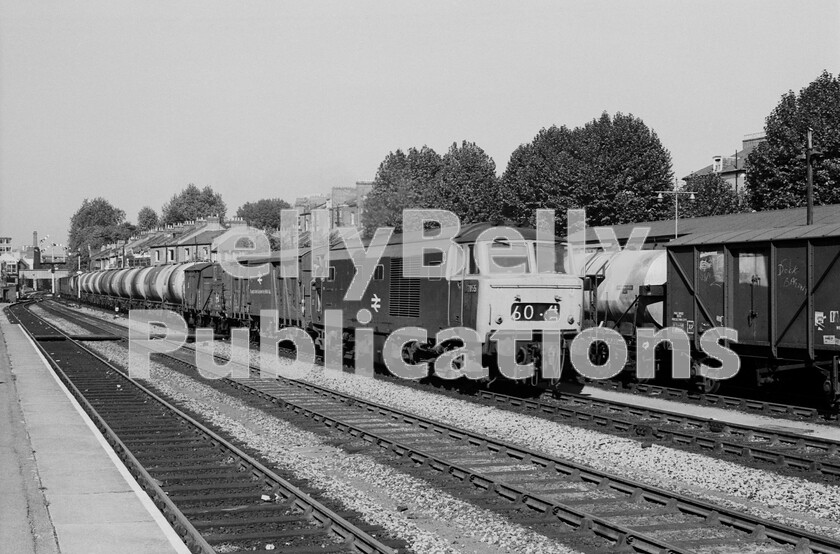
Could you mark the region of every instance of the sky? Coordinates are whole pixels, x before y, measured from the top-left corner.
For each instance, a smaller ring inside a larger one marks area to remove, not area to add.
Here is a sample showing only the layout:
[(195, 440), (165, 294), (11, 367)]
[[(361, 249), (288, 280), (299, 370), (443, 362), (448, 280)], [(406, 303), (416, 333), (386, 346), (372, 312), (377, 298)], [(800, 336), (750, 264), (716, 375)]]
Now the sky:
[(633, 113), (654, 130), (671, 154), (675, 175), (682, 177), (711, 163), (712, 156), (734, 154), (745, 134), (763, 131), (764, 120), (787, 90), (799, 91), (825, 70), (840, 73), (840, 1), (520, 1), (182, 1), (0, 1), (0, 236), (12, 236), (15, 247), (31, 243), (32, 232), (66, 244), (70, 218), (86, 198), (105, 197), (134, 221), (144, 204), (157, 209), (188, 184), (209, 185), (222, 194), (231, 217), (243, 203), (269, 197), (294, 199), (373, 179), (380, 163), (390, 151), (427, 145), (443, 154), (453, 142), (474, 141), (493, 158), (501, 175), (513, 151), (549, 125), (580, 126), (606, 112)]

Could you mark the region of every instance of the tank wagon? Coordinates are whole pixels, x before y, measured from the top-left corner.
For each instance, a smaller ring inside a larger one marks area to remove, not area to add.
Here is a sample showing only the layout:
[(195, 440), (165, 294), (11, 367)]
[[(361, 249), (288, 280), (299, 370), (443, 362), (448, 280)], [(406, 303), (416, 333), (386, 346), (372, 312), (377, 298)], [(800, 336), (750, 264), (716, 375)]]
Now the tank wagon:
[(617, 253), (601, 252), (588, 255), (584, 268), (584, 274), (597, 286), (589, 287), (592, 292), (589, 296), (586, 310), (588, 326), (604, 324), (619, 331), (627, 338), (633, 338), (637, 327), (652, 327), (659, 328), (663, 327), (664, 291), (667, 277), (666, 250), (643, 250), (635, 251), (623, 250)]
[(184, 296), (185, 272), (193, 263), (127, 268), (91, 272), (65, 279), (62, 283), (62, 293), (77, 297), (95, 305), (125, 310), (141, 307), (148, 308), (163, 308), (180, 310), (183, 306)]

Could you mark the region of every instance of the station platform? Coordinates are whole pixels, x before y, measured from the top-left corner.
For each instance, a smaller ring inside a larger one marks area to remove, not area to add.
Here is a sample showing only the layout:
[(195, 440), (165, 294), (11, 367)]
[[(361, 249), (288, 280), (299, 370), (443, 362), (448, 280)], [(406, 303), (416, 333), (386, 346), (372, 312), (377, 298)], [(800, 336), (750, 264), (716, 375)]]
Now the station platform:
[(94, 554), (115, 552), (145, 554), (175, 553), (188, 554), (188, 549), (120, 461), (89, 418), (54, 374), (33, 343), (18, 325), (9, 323), (0, 303), (0, 476), (0, 551), (24, 554)]

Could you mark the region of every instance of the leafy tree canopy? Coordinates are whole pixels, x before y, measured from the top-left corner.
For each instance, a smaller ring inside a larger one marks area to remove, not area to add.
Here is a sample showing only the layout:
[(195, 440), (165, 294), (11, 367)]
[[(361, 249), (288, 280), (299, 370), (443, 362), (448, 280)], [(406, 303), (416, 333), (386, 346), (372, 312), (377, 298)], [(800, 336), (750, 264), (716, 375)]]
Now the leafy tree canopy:
[(562, 234), (566, 221), (566, 210), (570, 208), (586, 208), (588, 222), (593, 225), (607, 225), (668, 218), (669, 210), (657, 198), (656, 190), (671, 189), (672, 175), (670, 153), (663, 147), (656, 134), (639, 118), (619, 113), (612, 117), (605, 112), (601, 117), (575, 129), (554, 126), (540, 131), (531, 143), (520, 146), (512, 155), (502, 179), (503, 213), (518, 224), (534, 226), (537, 208), (552, 208), (557, 210), (557, 232)]
[(501, 217), (501, 196), (495, 163), (492, 158), (474, 143), (463, 141), (460, 147), (454, 142), (442, 159), (442, 165), (437, 177), (424, 192), (424, 205), (449, 210), (459, 216), (462, 224), (487, 221), (498, 221)]
[(428, 189), (433, 186), (443, 166), (442, 158), (431, 148), (425, 146), (420, 149), (410, 148), (407, 154), (400, 150), (389, 153), (380, 165), (376, 175), (372, 189), (365, 200), (363, 222), (365, 236), (372, 236), (378, 227), (393, 226), (399, 231), (402, 229), (402, 213), (404, 209), (433, 207), (427, 203)]
[(124, 223), (125, 212), (115, 207), (103, 198), (98, 197), (92, 200), (84, 199), (82, 205), (71, 218), (68, 245), (71, 250), (79, 250), (83, 258), (88, 258), (88, 247), (92, 250), (97, 250), (104, 244), (130, 236), (134, 226)]
[(694, 200), (687, 199), (685, 195), (681, 195), (680, 204), (680, 217), (699, 217), (738, 213), (747, 211), (747, 206), (745, 198), (735, 192), (731, 186), (716, 173), (694, 176), (687, 179), (684, 191), (694, 193)]
[(279, 229), (280, 225), (280, 211), (284, 209), (289, 209), (290, 205), (285, 201), (278, 198), (272, 199), (262, 199), (255, 202), (248, 202), (238, 208), (236, 216), (244, 219), (248, 225), (262, 229)]
[(791, 91), (784, 95), (779, 103), (767, 118), (765, 123), (766, 141), (757, 146), (747, 158), (746, 186), (751, 207), (756, 210), (778, 209), (806, 205), (806, 163), (797, 157), (804, 154), (808, 127), (813, 128), (814, 149), (822, 151), (823, 157), (814, 161), (814, 204), (840, 203), (840, 110), (840, 80), (825, 70), (817, 79), (801, 90), (798, 95)]
[(144, 206), (138, 213), (137, 222), (138, 220), (137, 227), (139, 231), (146, 231), (156, 227), (159, 225), (159, 219), (157, 214), (150, 206)]
[(102, 226), (96, 225), (86, 229), (84, 236), (79, 245), (79, 251), (83, 261), (88, 259), (90, 254), (95, 254), (104, 245), (116, 242), (122, 240), (126, 240), (133, 236), (137, 229), (134, 225), (124, 222), (118, 225), (108, 226)]
[(211, 187), (205, 186), (202, 190), (193, 184), (189, 184), (184, 190), (173, 196), (171, 200), (162, 207), (162, 223), (166, 225), (179, 223), (215, 215), (223, 218), (226, 212), (226, 206), (220, 194), (214, 192)]

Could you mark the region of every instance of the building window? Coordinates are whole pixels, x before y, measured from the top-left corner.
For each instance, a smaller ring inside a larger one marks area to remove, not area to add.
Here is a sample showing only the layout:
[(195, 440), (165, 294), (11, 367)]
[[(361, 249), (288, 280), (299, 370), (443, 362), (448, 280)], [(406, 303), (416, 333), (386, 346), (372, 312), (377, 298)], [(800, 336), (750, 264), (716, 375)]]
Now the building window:
[(174, 257), (175, 253), (174, 249), (168, 249), (167, 254), (167, 261), (174, 261)]
[(209, 254), (208, 247), (204, 247), (203, 250), (203, 255), (204, 259), (208, 259)]
[(155, 252), (155, 261), (158, 262), (160, 261), (160, 252), (161, 251), (157, 250)]
[(189, 260), (190, 258), (190, 250), (188, 247), (184, 249), (185, 259), (185, 260)]

